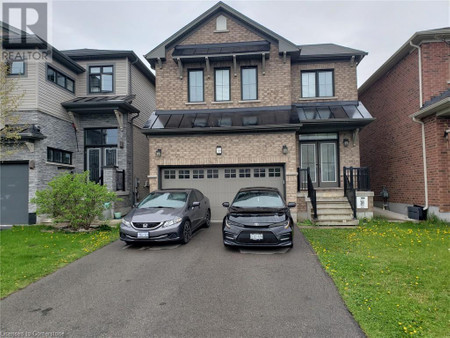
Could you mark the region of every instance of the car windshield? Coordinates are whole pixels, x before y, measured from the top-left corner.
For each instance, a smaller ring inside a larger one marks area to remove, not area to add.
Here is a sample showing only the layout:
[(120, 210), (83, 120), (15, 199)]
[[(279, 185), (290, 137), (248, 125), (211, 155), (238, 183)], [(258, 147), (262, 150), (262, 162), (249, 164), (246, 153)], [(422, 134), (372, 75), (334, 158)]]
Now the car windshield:
[(232, 207), (241, 208), (279, 208), (284, 207), (284, 203), (281, 197), (278, 192), (272, 191), (264, 191), (256, 190), (254, 191), (245, 191), (239, 192), (232, 203)]
[(185, 192), (153, 192), (146, 197), (138, 206), (139, 209), (146, 208), (180, 208), (184, 206), (186, 202), (188, 194)]

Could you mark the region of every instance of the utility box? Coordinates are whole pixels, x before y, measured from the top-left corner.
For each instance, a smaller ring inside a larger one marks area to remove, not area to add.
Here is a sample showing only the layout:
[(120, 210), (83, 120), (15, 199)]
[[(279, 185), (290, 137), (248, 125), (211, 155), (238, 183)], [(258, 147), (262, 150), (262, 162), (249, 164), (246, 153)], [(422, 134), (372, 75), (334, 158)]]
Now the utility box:
[(408, 207), (408, 216), (410, 219), (421, 220), (426, 220), (427, 216), (427, 212), (423, 207), (418, 205), (416, 205)]

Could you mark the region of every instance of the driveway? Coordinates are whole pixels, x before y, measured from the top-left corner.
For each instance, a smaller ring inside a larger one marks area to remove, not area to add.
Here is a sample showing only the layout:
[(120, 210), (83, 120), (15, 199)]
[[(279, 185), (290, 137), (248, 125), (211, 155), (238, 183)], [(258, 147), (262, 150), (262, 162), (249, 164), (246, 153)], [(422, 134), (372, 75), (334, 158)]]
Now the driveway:
[(322, 269), (316, 257), (300, 232), (296, 229), (294, 249), (287, 251), (228, 250), (222, 246), (220, 224), (213, 224), (211, 228), (200, 230), (188, 245), (180, 245), (141, 247), (128, 247), (117, 241), (75, 262), (45, 278), (10, 296), (0, 303), (2, 335), (14, 331), (41, 334), (45, 332), (58, 336), (61, 331), (65, 336), (164, 337), (178, 336), (199, 337), (360, 337), (364, 335), (346, 308), (331, 280)]

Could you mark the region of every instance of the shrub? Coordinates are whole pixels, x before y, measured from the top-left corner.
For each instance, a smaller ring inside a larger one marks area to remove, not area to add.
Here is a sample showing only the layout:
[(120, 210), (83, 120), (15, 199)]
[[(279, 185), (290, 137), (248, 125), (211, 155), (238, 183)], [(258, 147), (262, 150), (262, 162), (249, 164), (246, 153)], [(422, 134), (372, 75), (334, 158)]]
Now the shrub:
[(107, 190), (106, 186), (99, 185), (89, 180), (89, 171), (78, 174), (64, 174), (57, 176), (50, 181), (47, 189), (36, 192), (36, 197), (31, 200), (37, 205), (37, 214), (49, 214), (57, 222), (68, 222), (70, 227), (77, 229), (81, 227), (88, 228), (96, 217), (101, 216), (103, 209), (104, 203), (117, 200), (116, 194)]

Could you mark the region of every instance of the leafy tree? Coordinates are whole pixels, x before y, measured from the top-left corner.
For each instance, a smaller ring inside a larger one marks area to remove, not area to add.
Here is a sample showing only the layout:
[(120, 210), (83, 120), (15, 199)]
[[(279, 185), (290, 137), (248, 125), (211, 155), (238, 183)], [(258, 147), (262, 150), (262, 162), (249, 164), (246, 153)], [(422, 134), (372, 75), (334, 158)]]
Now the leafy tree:
[(0, 138), (0, 160), (3, 155), (8, 155), (14, 152), (14, 145), (17, 145), (21, 137), (19, 133), (24, 126), (18, 127), (17, 124), (19, 120), (19, 116), (14, 114), (19, 106), (24, 93), (19, 93), (17, 83), (17, 78), (8, 77), (8, 71), (9, 67), (8, 64), (0, 60)]
[(118, 196), (113, 192), (109, 192), (105, 186), (98, 184), (89, 180), (89, 171), (78, 174), (72, 174), (68, 173), (57, 176), (50, 181), (47, 189), (36, 192), (36, 197), (31, 200), (37, 205), (37, 214), (49, 214), (57, 222), (68, 222), (70, 227), (77, 229), (81, 227), (88, 228), (96, 217), (100, 217), (102, 215), (104, 203), (116, 201)]

